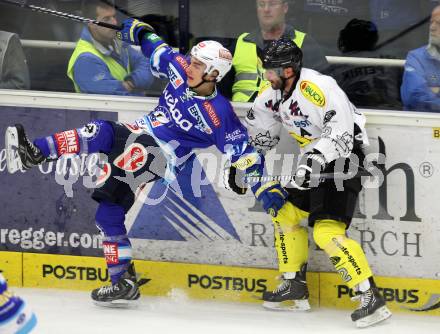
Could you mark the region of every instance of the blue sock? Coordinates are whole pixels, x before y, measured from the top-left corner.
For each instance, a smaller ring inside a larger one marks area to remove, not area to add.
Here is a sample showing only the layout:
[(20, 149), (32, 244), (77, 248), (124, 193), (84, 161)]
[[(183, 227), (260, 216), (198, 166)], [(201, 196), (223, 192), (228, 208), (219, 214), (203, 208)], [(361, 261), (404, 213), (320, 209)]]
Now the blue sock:
[(124, 224), (125, 220), (125, 210), (119, 205), (108, 202), (102, 201), (99, 205), (96, 215), (96, 220), (98, 228), (104, 233), (103, 243), (104, 255), (106, 260), (107, 266), (112, 283), (113, 284), (117, 283), (123, 274), (127, 271), (132, 259), (132, 249), (131, 244), (128, 238), (126, 229)]
[(86, 154), (100, 152), (109, 153), (113, 145), (114, 132), (111, 124), (107, 121), (96, 120), (96, 121), (91, 122), (81, 128), (64, 131), (45, 137), (35, 139), (34, 143), (41, 151), (46, 158), (48, 157), (55, 159), (66, 153), (71, 153), (75, 154), (86, 153)]

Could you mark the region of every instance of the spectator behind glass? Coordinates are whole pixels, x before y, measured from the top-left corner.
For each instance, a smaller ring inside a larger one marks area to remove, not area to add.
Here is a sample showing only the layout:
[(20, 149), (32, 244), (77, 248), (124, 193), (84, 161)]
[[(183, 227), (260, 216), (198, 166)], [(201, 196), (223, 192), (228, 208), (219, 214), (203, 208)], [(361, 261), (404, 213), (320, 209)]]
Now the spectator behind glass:
[(428, 45), (423, 46), (408, 53), (405, 64), (405, 68), (403, 76), (403, 82), (401, 88), (401, 96), (405, 109), (411, 110), (424, 111), (440, 112), (440, 6), (436, 6), (432, 12), (431, 17), (431, 21), (429, 31), (429, 41)]
[[(131, 95), (145, 95), (145, 90), (149, 88), (153, 82), (153, 77), (150, 70), (149, 61), (144, 58), (139, 50), (135, 49), (131, 46), (116, 39), (116, 31), (90, 24), (84, 29), (68, 64), (67, 75), (73, 81), (76, 92), (98, 94)], [(116, 12), (113, 7), (98, 1), (87, 1), (87, 16), (94, 17), (99, 21), (117, 25)]]
[(4, 31), (0, 31), (0, 89), (30, 89), (30, 81), (28, 68), (24, 53), (18, 35)]
[[(263, 81), (262, 75), (263, 71), (261, 59), (262, 50), (272, 41), (284, 37), (293, 40), (302, 50), (304, 54), (304, 66), (310, 68), (322, 71), (326, 70), (328, 65), (325, 56), (316, 42), (310, 35), (295, 29), (294, 27), (286, 23), (286, 16), (288, 12), (288, 1), (276, 0), (256, 0), (257, 16), (260, 27), (249, 33), (245, 32), (239, 36), (234, 50), (231, 50), (233, 54), (233, 68), (228, 75), (230, 79), (234, 76), (232, 88), (232, 101), (247, 102), (252, 102), (257, 95)], [(221, 89), (225, 96), (231, 97), (230, 91), (221, 86)]]
[[(396, 109), (401, 109), (399, 87), (401, 74), (401, 70), (395, 67), (362, 65), (331, 65), (331, 72), (332, 75), (347, 95), (352, 103), (358, 107)], [(374, 23), (366, 20), (353, 19), (339, 32), (338, 47), (343, 56), (367, 58), (378, 57), (377, 52), (373, 51), (379, 38), (378, 30)]]

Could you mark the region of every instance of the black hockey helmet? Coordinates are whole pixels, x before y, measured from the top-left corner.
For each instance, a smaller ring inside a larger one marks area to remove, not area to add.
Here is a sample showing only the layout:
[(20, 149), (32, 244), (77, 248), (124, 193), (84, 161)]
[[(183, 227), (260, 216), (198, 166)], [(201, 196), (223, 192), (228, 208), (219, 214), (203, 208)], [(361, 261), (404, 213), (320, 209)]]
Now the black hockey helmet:
[(338, 47), (341, 52), (364, 51), (369, 51), (373, 50), (379, 38), (378, 28), (373, 22), (364, 20), (357, 19), (355, 18), (348, 22), (344, 29), (340, 30), (338, 41)]
[(270, 68), (281, 68), (292, 67), (296, 73), (300, 73), (302, 66), (302, 62), (303, 54), (301, 50), (291, 39), (285, 38), (280, 38), (282, 39), (275, 40), (269, 43), (263, 52), (263, 67), (267, 69)]

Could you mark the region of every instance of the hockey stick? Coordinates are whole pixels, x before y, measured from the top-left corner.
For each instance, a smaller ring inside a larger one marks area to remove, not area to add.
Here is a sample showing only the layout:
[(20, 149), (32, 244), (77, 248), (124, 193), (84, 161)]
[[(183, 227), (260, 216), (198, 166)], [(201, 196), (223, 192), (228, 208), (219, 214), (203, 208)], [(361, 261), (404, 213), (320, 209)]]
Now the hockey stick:
[(119, 30), (123, 27), (115, 25), (102, 22), (96, 20), (83, 17), (67, 13), (61, 12), (46, 8), (26, 4), (26, 1), (1, 0), (0, 2), (16, 6), (23, 8), (32, 10), (33, 11), (52, 15), (63, 18), (68, 19), (79, 22), (86, 23), (94, 24), (103, 27), (115, 30)]

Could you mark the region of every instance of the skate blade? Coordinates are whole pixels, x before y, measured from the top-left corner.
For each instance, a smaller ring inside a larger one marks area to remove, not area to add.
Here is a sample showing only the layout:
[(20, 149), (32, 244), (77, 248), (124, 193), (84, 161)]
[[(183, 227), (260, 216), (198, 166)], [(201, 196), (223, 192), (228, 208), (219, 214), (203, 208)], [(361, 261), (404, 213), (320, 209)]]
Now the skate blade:
[(21, 160), (19, 156), (18, 149), (19, 145), (18, 144), (18, 135), (16, 127), (8, 127), (5, 134), (5, 138), (6, 160), (8, 173), (13, 174), (22, 169), (22, 165)]
[(279, 311), (309, 311), (311, 308), (308, 300), (306, 299), (304, 300), (291, 300), (280, 302), (270, 302), (266, 301), (263, 303), (263, 307), (267, 309)]
[(359, 328), (363, 328), (374, 325), (375, 324), (385, 320), (389, 318), (392, 314), (389, 309), (385, 306), (383, 306), (375, 311), (374, 313), (368, 316), (363, 318), (356, 321), (356, 326)]
[(95, 305), (102, 307), (113, 308), (134, 308), (138, 307), (139, 303), (139, 299), (135, 300), (130, 300), (121, 299), (117, 300), (104, 302), (97, 301), (93, 301)]

